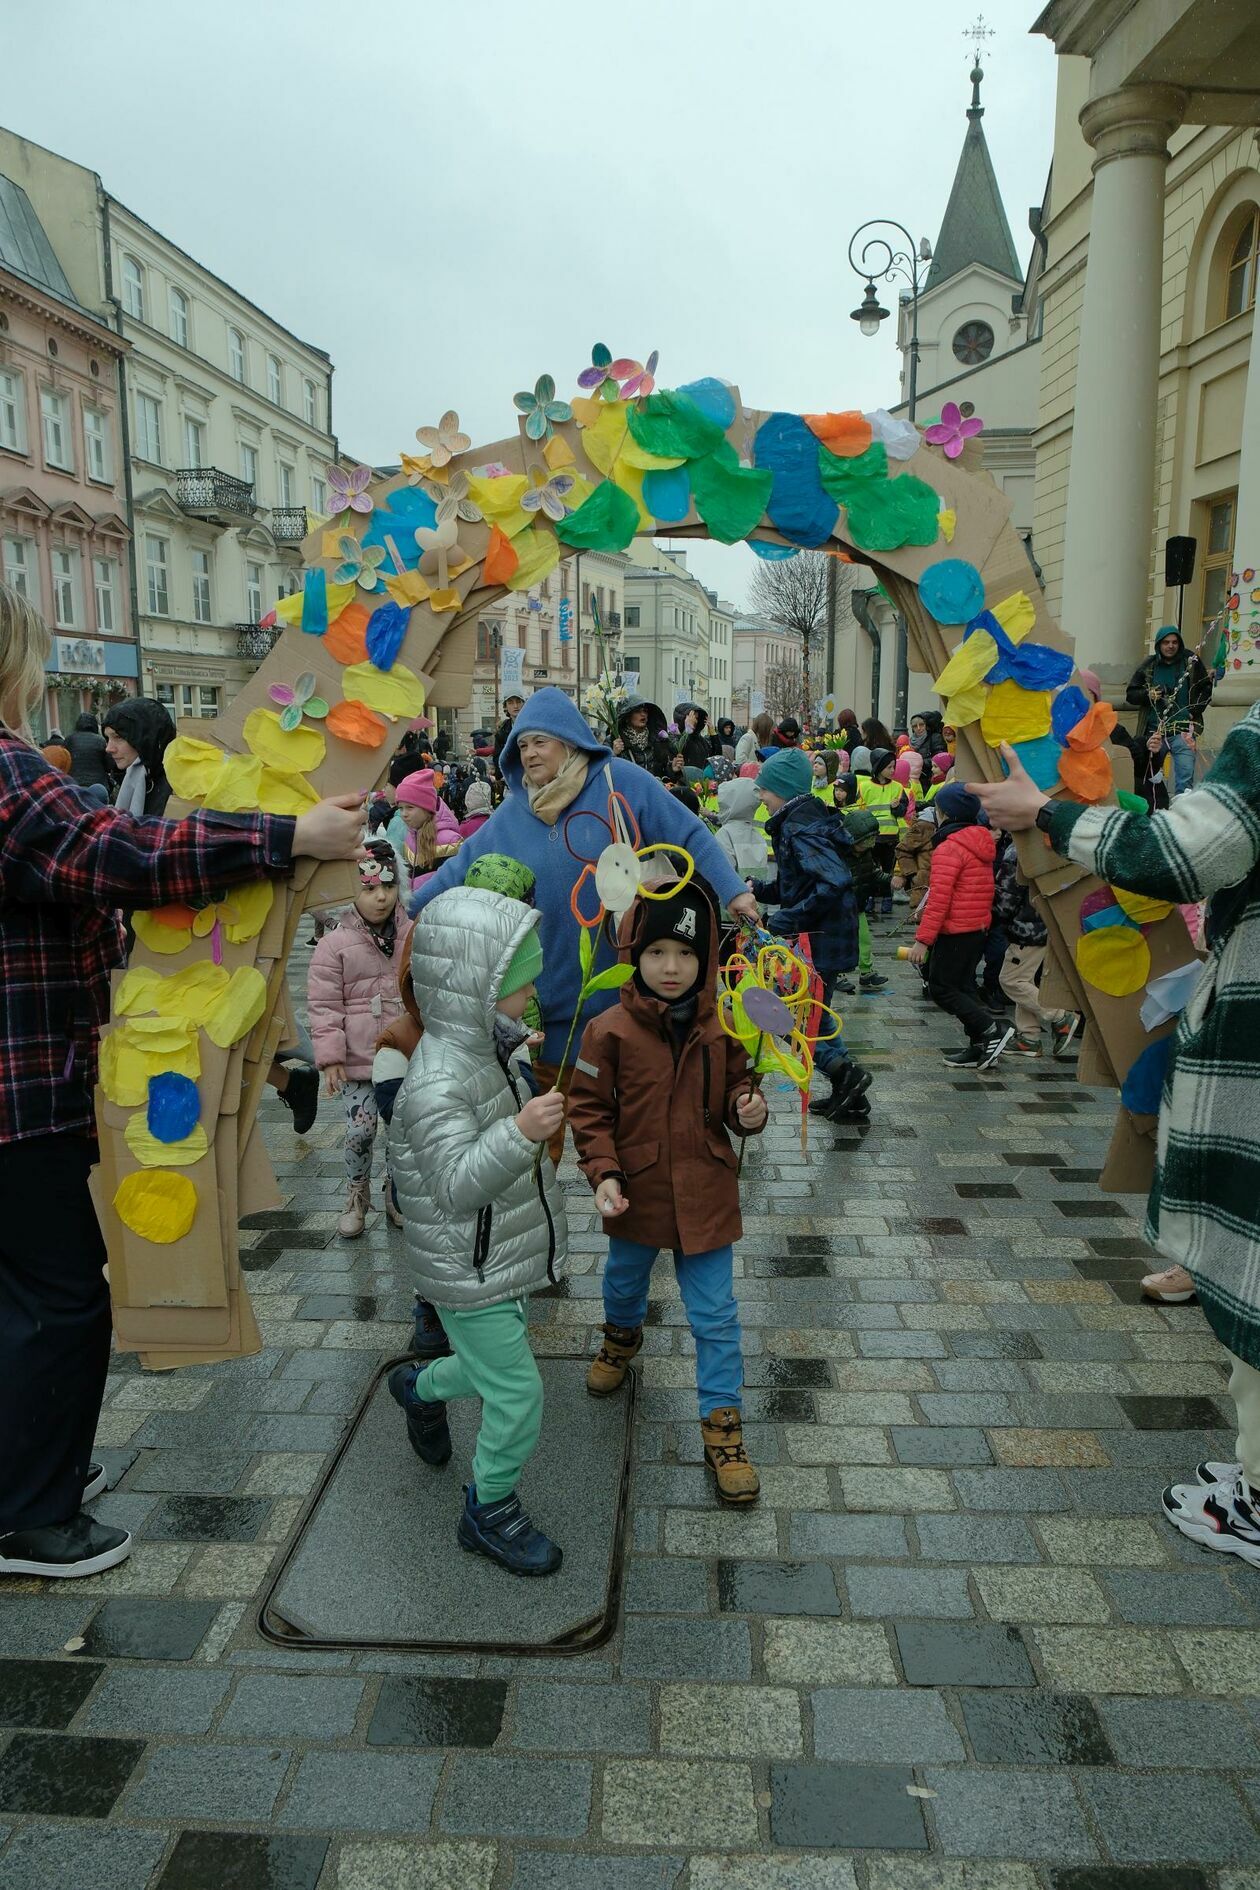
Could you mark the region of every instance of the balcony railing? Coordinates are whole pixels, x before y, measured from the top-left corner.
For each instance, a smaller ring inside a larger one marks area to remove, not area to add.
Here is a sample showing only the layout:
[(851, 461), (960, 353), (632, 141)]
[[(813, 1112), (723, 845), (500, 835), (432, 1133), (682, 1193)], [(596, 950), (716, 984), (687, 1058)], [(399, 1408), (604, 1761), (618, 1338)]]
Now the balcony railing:
[(237, 654), (239, 659), (261, 663), (271, 651), (280, 633), (279, 628), (267, 627), (252, 623), (239, 623), (234, 626), (237, 634)]
[(306, 507), (280, 507), (271, 509), (270, 525), (273, 538), (278, 542), (294, 542), (304, 540), (308, 530)]
[(181, 508), (191, 515), (217, 522), (227, 523), (254, 516), (257, 509), (253, 484), (234, 477), (216, 468), (189, 468), (176, 470), (176, 499)]

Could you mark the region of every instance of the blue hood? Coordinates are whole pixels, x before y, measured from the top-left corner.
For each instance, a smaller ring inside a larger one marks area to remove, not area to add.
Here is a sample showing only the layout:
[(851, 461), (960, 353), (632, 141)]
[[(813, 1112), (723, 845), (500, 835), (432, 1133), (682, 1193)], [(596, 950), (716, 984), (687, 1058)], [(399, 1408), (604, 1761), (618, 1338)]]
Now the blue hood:
[(595, 765), (610, 759), (611, 751), (595, 736), (570, 699), (558, 687), (548, 686), (535, 692), (517, 717), (500, 757), (500, 768), (512, 789), (520, 791), (523, 785), (523, 772), (518, 753), (519, 737), (532, 733), (552, 736), (587, 754)]

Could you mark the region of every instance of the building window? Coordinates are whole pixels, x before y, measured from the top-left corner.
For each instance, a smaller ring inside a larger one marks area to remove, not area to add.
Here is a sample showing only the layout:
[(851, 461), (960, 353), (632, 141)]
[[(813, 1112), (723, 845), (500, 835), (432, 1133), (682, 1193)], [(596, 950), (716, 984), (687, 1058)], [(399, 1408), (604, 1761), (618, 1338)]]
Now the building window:
[(99, 634), (112, 634), (117, 626), (116, 597), (117, 566), (114, 560), (103, 557), (94, 557), (92, 561), (95, 603), (96, 628)]
[(198, 686), (198, 707), (197, 712), (200, 718), (207, 719), (217, 717), (219, 710), (219, 702), (220, 692), (218, 687), (208, 686)]
[(294, 495), (295, 489), (295, 468), (281, 460), (278, 464), (278, 487), (279, 505), (283, 508), (293, 508), (296, 503)]
[(1202, 630), (1205, 634), (1209, 625), (1223, 611), (1229, 592), (1229, 580), (1233, 565), (1237, 491), (1207, 499), (1199, 509), (1198, 538), (1206, 547), (1202, 563), (1202, 595), (1200, 615)]
[(246, 361), (245, 338), (240, 330), (230, 326), (227, 331), (229, 371), (233, 379), (242, 384), (246, 382)]
[(627, 606), (624, 613), (625, 628), (638, 628), (640, 624), (640, 606)]
[(76, 550), (55, 546), (51, 553), (53, 588), (54, 618), (57, 629), (70, 630), (78, 628), (81, 614), (78, 607), (79, 555)]
[(186, 468), (199, 469), (205, 465), (204, 449), (205, 431), (204, 423), (186, 415), (183, 422), (184, 457), (182, 462)]
[(208, 719), (218, 716), (220, 690), (216, 687), (197, 686), (185, 684), (158, 683), (157, 688), (157, 700), (167, 707), (173, 719), (177, 717), (198, 717)]
[(40, 391), (41, 418), (45, 464), (49, 467), (69, 471), (74, 469), (73, 447), (70, 429), (69, 402), (68, 397), (46, 388)]
[(38, 608), (39, 599), (34, 542), (23, 537), (6, 537), (3, 542), (3, 577), (6, 584)]
[(319, 516), (325, 516), (327, 509), (327, 490), (326, 481), (319, 477), (312, 476), (310, 484), (312, 510)]
[(167, 541), (155, 535), (145, 534), (145, 561), (149, 615), (164, 617), (169, 616), (168, 566), (169, 548)]
[(143, 322), (145, 316), (143, 272), (140, 263), (132, 256), (124, 256), (122, 267), (123, 303), (126, 313)]
[(498, 625), (489, 620), (479, 620), (477, 627), (477, 639), (476, 660), (480, 662), (490, 662), (494, 660), (498, 638)]
[(267, 397), (276, 405), (282, 405), (282, 372), (280, 360), (273, 354), (267, 354)]
[(245, 562), (245, 573), (246, 620), (252, 624), (257, 624), (263, 613), (263, 566), (256, 562)]
[(110, 483), (112, 479), (112, 452), (108, 416), (99, 409), (84, 407), (84, 427), (87, 457), (87, 473), (90, 480), (100, 483)]
[(1258, 248), (1260, 244), (1260, 214), (1252, 207), (1238, 232), (1230, 253), (1226, 269), (1224, 319), (1228, 319), (1245, 312), (1255, 304), (1256, 294)]
[(952, 347), (955, 358), (965, 366), (977, 365), (988, 359), (994, 347), (994, 332), (988, 324), (978, 319), (963, 323), (953, 337)]
[(13, 371), (0, 371), (0, 448), (22, 453), (27, 451), (24, 377)]
[(305, 422), (314, 428), (318, 424), (316, 385), (310, 378), (303, 378), (303, 407)]
[(239, 442), (240, 477), (247, 484), (256, 487), (258, 472), (258, 453), (256, 448), (244, 442)]
[(209, 625), (212, 621), (211, 596), (211, 561), (208, 550), (195, 548), (191, 552), (192, 568), (192, 586), (193, 618), (195, 622)]
[(189, 300), (186, 294), (176, 287), (171, 286), (168, 291), (169, 325), (170, 335), (177, 345), (185, 349), (189, 347)]
[(161, 435), (161, 412), (159, 399), (146, 394), (136, 394), (136, 450), (139, 458), (161, 465), (162, 450)]

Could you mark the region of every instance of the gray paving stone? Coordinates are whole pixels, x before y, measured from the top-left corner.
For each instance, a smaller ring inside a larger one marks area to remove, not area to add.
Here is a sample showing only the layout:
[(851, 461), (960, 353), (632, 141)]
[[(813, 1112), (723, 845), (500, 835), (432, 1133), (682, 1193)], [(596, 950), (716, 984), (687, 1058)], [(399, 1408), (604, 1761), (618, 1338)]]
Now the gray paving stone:
[(923, 1774), (926, 1785), (937, 1794), (931, 1808), (940, 1844), (947, 1856), (1042, 1859), (1059, 1864), (1094, 1860), (1097, 1855), (1069, 1777), (1051, 1772), (1005, 1768), (991, 1771), (930, 1769)]
[(463, 1754), (454, 1760), (446, 1783), (440, 1822), (443, 1829), (455, 1834), (507, 1837), (534, 1837), (581, 1838), (587, 1831), (590, 1813), (592, 1768), (587, 1762)]
[(1119, 1764), (1143, 1768), (1164, 1766), (1230, 1769), (1255, 1764), (1260, 1756), (1260, 1741), (1234, 1705), (1223, 1702), (1149, 1698), (1112, 1698), (1099, 1700), (1098, 1710)]
[(671, 1619), (642, 1616), (626, 1620), (623, 1638), (621, 1672), (628, 1679), (678, 1680), (682, 1679), (745, 1680), (751, 1678), (751, 1646), (748, 1626), (740, 1620)]
[(1245, 1605), (1219, 1574), (1143, 1571), (1139, 1572), (1112, 1572), (1102, 1578), (1122, 1620), (1139, 1623), (1197, 1626), (1254, 1626), (1256, 1613)]
[(145, 1452), (129, 1473), (128, 1486), (133, 1491), (158, 1493), (185, 1492), (223, 1494), (234, 1490), (248, 1467), (249, 1452), (159, 1449)]
[(260, 1674), (242, 1676), (222, 1721), (221, 1730), (226, 1735), (336, 1739), (352, 1732), (366, 1682), (351, 1676)]
[(910, 1465), (963, 1466), (992, 1464), (992, 1453), (981, 1429), (961, 1427), (934, 1427), (930, 1425), (911, 1427), (893, 1426), (890, 1432), (898, 1462)]
[[(554, 1851), (517, 1850), (510, 1890), (613, 1890), (674, 1890), (686, 1861), (685, 1855), (646, 1857), (626, 1854), (580, 1857)], [(732, 1879), (731, 1890), (739, 1890)], [(693, 1863), (693, 1883), (697, 1882)]]
[(108, 1670), (80, 1720), (78, 1731), (152, 1735), (164, 1733), (190, 1734), (205, 1733), (231, 1684), (231, 1674), (191, 1669), (187, 1666), (169, 1667), (149, 1666), (141, 1668), (114, 1667)]
[(134, 1890), (147, 1883), (167, 1842), (167, 1833), (113, 1828), (94, 1819), (78, 1826), (30, 1825), (18, 1829), (0, 1859), (0, 1885), (5, 1890), (52, 1890), (53, 1886), (90, 1884), (93, 1890)]
[(1025, 1522), (1016, 1516), (981, 1516), (969, 1515), (925, 1515), (915, 1519), (920, 1553), (925, 1560), (969, 1563), (1037, 1563), (1041, 1557)]
[(640, 1753), (648, 1750), (651, 1744), (648, 1688), (625, 1685), (598, 1685), (523, 1681), (518, 1689), (511, 1746), (521, 1750), (567, 1753)]
[(1037, 1511), (1060, 1511), (1071, 1506), (1066, 1502), (1059, 1472), (1055, 1470), (994, 1468), (990, 1469), (959, 1469), (953, 1475), (961, 1507), (968, 1510), (1016, 1512)]
[(204, 1744), (150, 1748), (142, 1775), (131, 1784), (119, 1806), (125, 1815), (135, 1818), (172, 1821), (223, 1820), (234, 1824), (265, 1821), (271, 1814), (290, 1760), (290, 1752), (267, 1745), (213, 1746)]
[(995, 1427), (1013, 1422), (1012, 1408), (1008, 1399), (1000, 1394), (944, 1392), (920, 1395), (917, 1401), (926, 1422), (933, 1425)]
[(1120, 1863), (1253, 1863), (1260, 1859), (1260, 1836), (1228, 1782), (1195, 1773), (1163, 1773), (1153, 1778), (1093, 1771), (1082, 1776), (1081, 1789), (1111, 1853)]
[[(795, 1555), (813, 1555), (841, 1560), (869, 1559), (882, 1562), (908, 1558), (909, 1552), (904, 1518), (888, 1515), (862, 1514), (858, 1515), (810, 1512), (791, 1516), (789, 1532), (791, 1552)], [(957, 1520), (941, 1517), (933, 1520)]]
[(701, 1562), (655, 1556), (634, 1556), (628, 1564), (623, 1595), (623, 1605), (627, 1613), (705, 1613), (709, 1607), (707, 1566)]
[(0, 1599), (0, 1654), (18, 1656), (50, 1656), (60, 1653), (66, 1641), (78, 1635), (99, 1602), (99, 1597), (90, 1597), (81, 1590), (77, 1594), (34, 1597), (4, 1593)]
[(821, 1760), (916, 1765), (965, 1759), (962, 1739), (949, 1718), (942, 1695), (927, 1689), (902, 1690), (849, 1688), (824, 1688), (812, 1693), (815, 1756)]
[(442, 1755), (369, 1751), (332, 1751), (308, 1753), (300, 1762), (297, 1775), (276, 1821), (282, 1825), (337, 1832), (360, 1831), (392, 1831), (427, 1832), (443, 1763)]
[(973, 1619), (974, 1613), (965, 1571), (950, 1569), (896, 1568), (868, 1566), (847, 1569), (845, 1579), (852, 1613), (858, 1617), (922, 1616)]

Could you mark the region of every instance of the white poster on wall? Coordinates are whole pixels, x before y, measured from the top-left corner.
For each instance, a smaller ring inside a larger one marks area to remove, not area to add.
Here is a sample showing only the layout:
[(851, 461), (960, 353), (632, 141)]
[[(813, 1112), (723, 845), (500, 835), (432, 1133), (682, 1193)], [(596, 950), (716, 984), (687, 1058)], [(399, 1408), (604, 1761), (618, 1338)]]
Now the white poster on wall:
[(750, 720), (765, 712), (765, 696), (762, 691), (751, 690), (749, 701), (749, 712)]
[(500, 651), (500, 682), (502, 690), (515, 689), (519, 690), (523, 683), (523, 672), (525, 652), (521, 647), (505, 647)]

